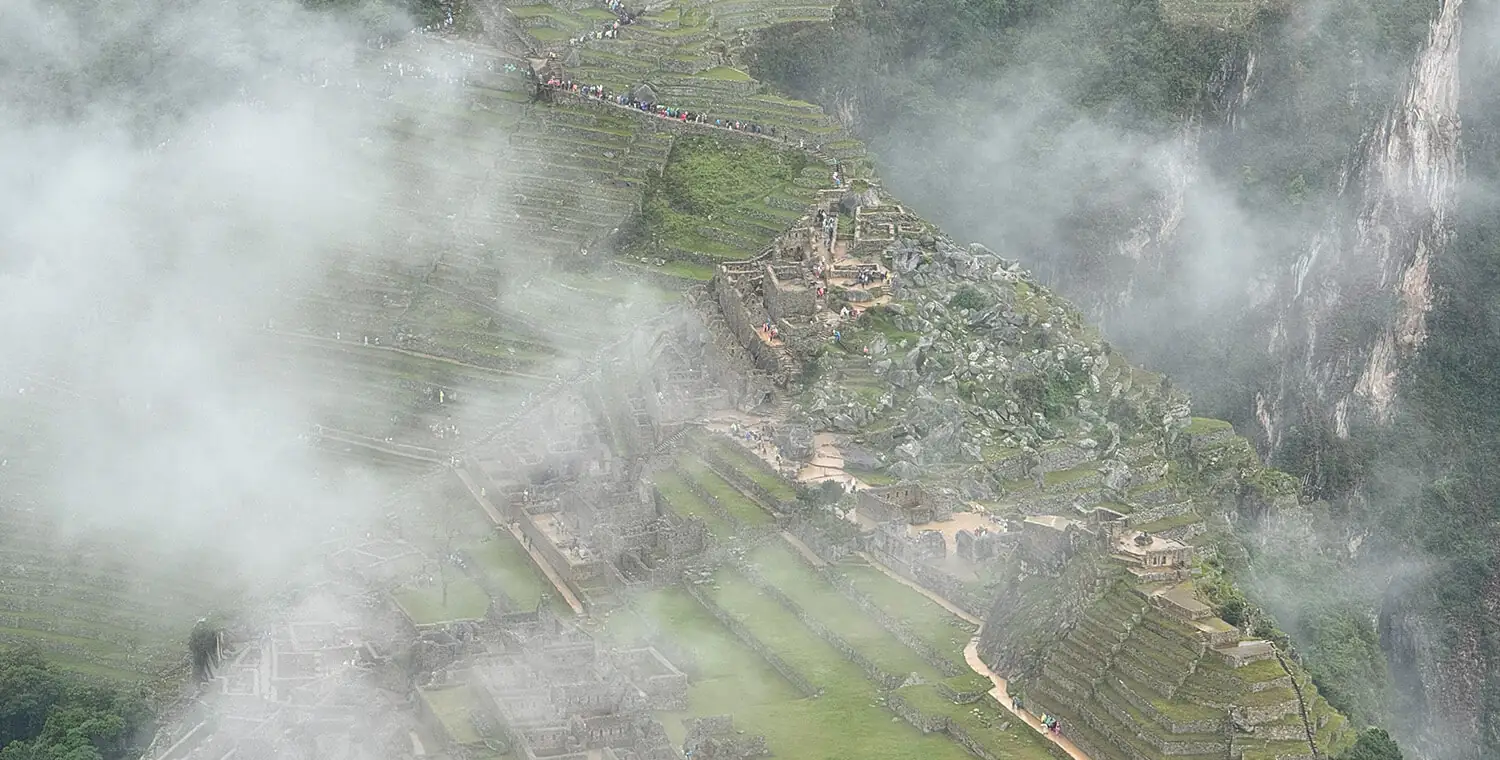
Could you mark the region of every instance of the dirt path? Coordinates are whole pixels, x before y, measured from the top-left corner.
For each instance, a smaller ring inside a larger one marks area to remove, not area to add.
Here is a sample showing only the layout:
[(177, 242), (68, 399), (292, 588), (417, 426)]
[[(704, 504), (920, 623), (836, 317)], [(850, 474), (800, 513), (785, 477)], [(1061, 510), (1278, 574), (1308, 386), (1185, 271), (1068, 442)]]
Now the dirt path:
[(1035, 730), (1042, 734), (1064, 751), (1074, 760), (1090, 760), (1089, 756), (1079, 749), (1068, 738), (1047, 731), (1038, 717), (1023, 709), (1016, 710), (1008, 693), (1006, 680), (995, 674), (981, 660), (977, 651), (979, 639), (977, 634), (965, 649), (965, 659), (973, 671), (990, 679), (994, 687), (989, 693), (1000, 705), (1024, 721)]
[[(977, 632), (964, 650), (965, 660), (974, 672), (989, 679), (994, 687), (988, 692), (1002, 707), (1014, 714), (1066, 752), (1075, 760), (1090, 760), (1089, 756), (1080, 750), (1068, 738), (1046, 731), (1038, 717), (1024, 710), (1015, 710), (1008, 692), (1006, 680), (992, 672), (978, 656), (979, 636)], [(931, 590), (913, 582), (862, 552), (857, 553), (873, 567), (895, 580), (917, 591), (962, 619), (982, 627), (981, 621)]]
[(798, 469), (797, 480), (804, 483), (815, 483), (832, 480), (841, 484), (847, 488), (851, 486), (861, 490), (871, 488), (868, 484), (849, 474), (844, 469), (845, 463), (842, 455), (834, 441), (834, 437), (827, 433), (816, 433), (814, 437), (814, 453), (812, 459)]

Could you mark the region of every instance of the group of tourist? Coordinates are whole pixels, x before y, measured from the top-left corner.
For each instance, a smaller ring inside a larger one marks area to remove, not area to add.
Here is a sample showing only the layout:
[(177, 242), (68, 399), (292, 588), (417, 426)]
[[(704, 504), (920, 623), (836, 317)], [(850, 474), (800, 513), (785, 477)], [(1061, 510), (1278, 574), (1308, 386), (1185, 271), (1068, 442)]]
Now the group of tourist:
[(1061, 735), (1061, 728), (1058, 719), (1054, 716), (1044, 713), (1041, 718), (1041, 722), (1045, 730), (1050, 733), (1057, 735)]
[(578, 37), (569, 39), (569, 45), (580, 45), (590, 40), (613, 39), (617, 37), (621, 28), (632, 24), (639, 15), (639, 13), (626, 10), (621, 0), (609, 0), (606, 4), (609, 10), (615, 14), (617, 18), (600, 29), (582, 34)]
[(698, 124), (754, 134), (776, 137), (777, 133), (774, 127), (763, 127), (758, 124), (744, 121), (716, 118), (704, 113), (669, 106), (628, 94), (616, 94), (599, 85), (588, 85), (566, 79), (552, 77), (541, 84), (546, 88), (556, 92), (564, 92), (614, 103), (619, 106), (631, 108), (666, 119)]

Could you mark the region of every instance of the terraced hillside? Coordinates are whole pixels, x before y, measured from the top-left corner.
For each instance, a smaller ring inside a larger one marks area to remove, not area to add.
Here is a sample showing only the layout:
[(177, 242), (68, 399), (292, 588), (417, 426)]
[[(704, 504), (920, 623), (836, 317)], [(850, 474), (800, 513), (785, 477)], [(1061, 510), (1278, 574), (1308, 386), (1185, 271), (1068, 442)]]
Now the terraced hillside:
[[(961, 667), (963, 623), (926, 598), (882, 574), (866, 578), (859, 590), (840, 590), (844, 571), (861, 572), (867, 565), (820, 567), (778, 538), (762, 543), (741, 566), (721, 568), (702, 584), (647, 593), (631, 603), (637, 614), (613, 617), (606, 631), (617, 642), (651, 642), (683, 664), (690, 677), (689, 706), (685, 714), (669, 716), (668, 729), (680, 738), (682, 718), (730, 713), (740, 728), (764, 736), (773, 753), (790, 756), (898, 758), (918, 756), (956, 759), (970, 756), (948, 733), (997, 756), (1024, 759), (1056, 757), (1048, 744), (1030, 730), (1004, 718), (997, 706), (967, 698), (959, 705), (949, 694), (982, 692), (988, 686)], [(873, 598), (912, 615), (911, 619), (883, 617)], [(942, 646), (931, 648), (903, 643), (913, 630)]]

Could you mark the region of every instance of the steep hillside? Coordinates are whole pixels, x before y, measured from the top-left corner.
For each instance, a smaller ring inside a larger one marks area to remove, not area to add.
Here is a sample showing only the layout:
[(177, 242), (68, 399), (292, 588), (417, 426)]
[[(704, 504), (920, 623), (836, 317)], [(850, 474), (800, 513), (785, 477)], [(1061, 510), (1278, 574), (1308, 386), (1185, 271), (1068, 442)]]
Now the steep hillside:
[[(1460, 663), (1488, 662), (1490, 618), (1459, 599), (1483, 598), (1493, 586), (1493, 512), (1488, 505), (1488, 405), (1480, 401), (1488, 363), (1488, 231), (1478, 220), (1493, 206), (1486, 151), (1495, 39), (1491, 12), (1470, 2), (1266, 4), (1257, 12), (1193, 18), (1177, 3), (1071, 2), (1040, 9), (1023, 3), (992, 12), (967, 4), (847, 4), (832, 33), (806, 25), (766, 35), (752, 51), (755, 71), (831, 108), (868, 139), (891, 189), (932, 219), (1013, 254), (1082, 308), (1111, 341), (1190, 392), (1203, 412), (1228, 419), (1277, 465), (1301, 478), (1306, 495), (1332, 504), (1297, 527), (1254, 539), (1257, 597), (1285, 620), (1331, 699), (1373, 721), (1392, 716), (1435, 757), (1474, 757), (1495, 714), (1480, 678), (1439, 676)], [(1263, 552), (1291, 541), (1315, 540), (1320, 548), (1284, 563)], [(1318, 576), (1339, 578), (1338, 593), (1325, 593)], [(1384, 654), (1369, 620), (1380, 612)], [(1097, 34), (1105, 19), (1125, 33)], [(1051, 49), (1091, 53), (1049, 59)]]

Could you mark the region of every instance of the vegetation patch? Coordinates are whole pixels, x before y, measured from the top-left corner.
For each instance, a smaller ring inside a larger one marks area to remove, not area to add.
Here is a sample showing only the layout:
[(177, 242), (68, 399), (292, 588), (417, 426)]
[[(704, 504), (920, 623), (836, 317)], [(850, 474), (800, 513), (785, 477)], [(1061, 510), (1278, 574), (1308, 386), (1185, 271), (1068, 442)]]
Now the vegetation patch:
[[(773, 239), (778, 230), (770, 234), (757, 234), (745, 228), (755, 226), (742, 209), (770, 195), (790, 193), (811, 202), (812, 191), (802, 191), (793, 183), (810, 159), (801, 151), (781, 150), (772, 145), (748, 141), (727, 141), (699, 136), (681, 138), (674, 144), (662, 174), (649, 180), (641, 220), (630, 244), (632, 252), (667, 257), (676, 249), (720, 259), (748, 258)], [(715, 228), (736, 234), (732, 239), (749, 238), (755, 245), (740, 245), (711, 237)]]
[(435, 579), (431, 585), (419, 586), (407, 586), (393, 592), (392, 596), (404, 613), (417, 625), (427, 625), (459, 620), (472, 620), (484, 618), (489, 610), (490, 598), (483, 588), (463, 574), (458, 568), (448, 567), (441, 571), (447, 580)]

